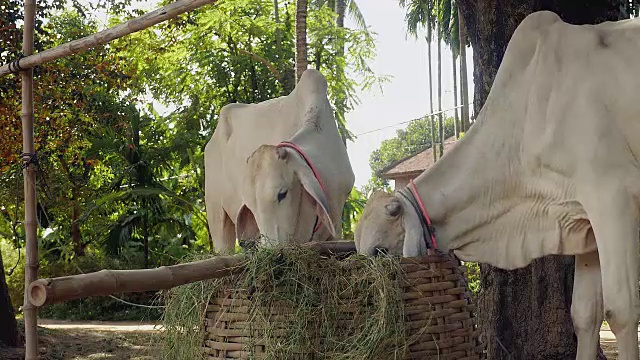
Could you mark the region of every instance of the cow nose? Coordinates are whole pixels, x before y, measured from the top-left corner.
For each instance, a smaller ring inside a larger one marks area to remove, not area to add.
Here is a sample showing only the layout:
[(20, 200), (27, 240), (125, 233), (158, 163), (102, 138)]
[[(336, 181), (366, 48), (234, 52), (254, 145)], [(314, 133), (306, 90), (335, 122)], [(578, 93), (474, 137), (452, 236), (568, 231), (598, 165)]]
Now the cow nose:
[(388, 249), (384, 247), (375, 247), (374, 250), (374, 254), (372, 255), (377, 256), (384, 255), (388, 255)]

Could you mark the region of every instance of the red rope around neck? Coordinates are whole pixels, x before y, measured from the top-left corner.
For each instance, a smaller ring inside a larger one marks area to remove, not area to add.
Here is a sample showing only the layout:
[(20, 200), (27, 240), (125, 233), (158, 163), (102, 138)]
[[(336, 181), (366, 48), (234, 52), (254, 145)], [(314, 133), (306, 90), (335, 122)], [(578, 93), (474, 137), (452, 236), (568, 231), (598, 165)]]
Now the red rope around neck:
[[(410, 187), (413, 194), (419, 205), (420, 210), (426, 221), (428, 227), (431, 228), (432, 226), (431, 220), (427, 212), (423, 202), (417, 191), (416, 187), (412, 178), (410, 181)], [(430, 239), (434, 249), (437, 249), (437, 244), (436, 240), (435, 235), (432, 231), (429, 231), (430, 235), (431, 239)]]

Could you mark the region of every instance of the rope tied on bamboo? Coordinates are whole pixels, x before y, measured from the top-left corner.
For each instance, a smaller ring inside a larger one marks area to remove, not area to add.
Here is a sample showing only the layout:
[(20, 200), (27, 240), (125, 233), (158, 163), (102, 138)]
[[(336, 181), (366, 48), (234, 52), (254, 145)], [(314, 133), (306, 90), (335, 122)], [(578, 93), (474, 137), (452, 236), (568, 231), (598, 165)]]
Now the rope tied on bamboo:
[(36, 153), (21, 153), (20, 155), (22, 158), (22, 169), (26, 169), (28, 166), (32, 164), (37, 168), (39, 167), (38, 157)]
[(22, 53), (19, 53), (17, 59), (8, 64), (9, 70), (10, 72), (14, 74), (27, 70), (27, 68), (23, 68), (20, 64), (20, 60), (26, 56)]

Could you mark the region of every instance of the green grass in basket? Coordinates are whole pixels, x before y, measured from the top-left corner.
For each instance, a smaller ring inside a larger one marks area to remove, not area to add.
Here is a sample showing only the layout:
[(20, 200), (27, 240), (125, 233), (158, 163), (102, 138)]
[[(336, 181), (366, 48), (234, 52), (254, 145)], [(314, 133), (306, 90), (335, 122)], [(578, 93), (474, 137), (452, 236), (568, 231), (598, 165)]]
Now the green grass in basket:
[[(355, 255), (341, 261), (334, 259), (322, 258), (313, 250), (289, 245), (271, 249), (258, 249), (249, 258), (246, 269), (242, 275), (195, 283), (172, 289), (166, 293), (164, 321), (163, 358), (175, 360), (204, 358), (200, 349), (203, 345), (205, 306), (211, 298), (218, 296), (223, 289), (253, 289), (249, 314), (252, 324), (261, 331), (255, 331), (247, 345), (247, 352), (252, 350), (251, 343), (260, 341), (266, 343), (266, 359), (292, 359), (296, 354), (315, 353), (315, 359), (388, 359), (401, 358), (406, 346), (403, 310), (401, 299), (402, 290), (398, 280), (403, 275), (398, 258), (373, 258)], [(285, 320), (269, 321), (269, 307), (284, 304), (293, 313)], [(352, 316), (345, 320), (344, 308), (350, 308)], [(276, 328), (285, 330), (284, 336), (277, 336)]]

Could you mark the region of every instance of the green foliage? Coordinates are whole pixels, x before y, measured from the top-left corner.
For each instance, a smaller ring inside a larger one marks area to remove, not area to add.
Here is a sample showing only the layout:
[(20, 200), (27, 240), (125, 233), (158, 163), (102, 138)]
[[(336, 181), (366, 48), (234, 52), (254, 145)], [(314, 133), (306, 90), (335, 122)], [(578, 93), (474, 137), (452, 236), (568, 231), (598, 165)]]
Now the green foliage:
[(468, 285), (473, 297), (475, 298), (479, 295), (481, 287), (480, 278), (480, 267), (478, 263), (470, 262), (463, 262), (467, 269), (467, 273)]
[[(71, 320), (108, 321), (155, 321), (160, 320), (162, 315), (161, 308), (149, 308), (145, 306), (160, 306), (156, 293), (132, 293), (130, 294), (115, 294), (115, 297), (131, 303), (127, 304), (111, 297), (95, 297), (87, 298), (49, 305), (39, 311), (39, 316), (48, 319)], [(136, 306), (130, 304), (142, 305), (143, 306)]]
[[(411, 122), (406, 129), (400, 129), (396, 131), (396, 137), (382, 141), (380, 147), (371, 153), (369, 162), (372, 170), (372, 176), (368, 186), (369, 189), (388, 189), (388, 181), (379, 177), (379, 171), (397, 161), (417, 153), (431, 147), (432, 143), (432, 138), (429, 120), (425, 118)], [(445, 139), (454, 135), (453, 118), (446, 118), (444, 121), (444, 127)], [(438, 135), (437, 123), (434, 130)]]
[[(149, 91), (153, 98), (168, 106), (180, 109), (173, 113), (180, 118), (187, 116), (198, 121), (191, 121), (194, 130), (199, 130), (201, 136), (208, 137), (214, 129), (220, 109), (228, 103), (243, 102), (258, 102), (287, 94), (293, 89), (294, 37), (293, 19), (295, 4), (289, 3), (279, 6), (282, 20), (278, 23), (272, 18), (273, 2), (269, 0), (254, 1), (232, 1), (220, 3), (215, 6), (193, 12), (187, 17), (161, 24), (157, 31), (144, 31), (120, 40), (141, 76), (138, 88), (141, 92)], [(329, 84), (329, 99), (335, 104), (344, 97), (347, 112), (359, 103), (355, 93), (358, 88), (367, 89), (387, 79), (375, 75), (367, 64), (374, 56), (375, 43), (371, 33), (366, 30), (352, 30), (335, 26), (335, 12), (326, 6), (309, 9), (308, 22), (309, 54), (310, 62), (325, 75)], [(328, 45), (331, 40), (339, 37), (344, 40), (347, 51), (345, 55)], [(344, 119), (339, 117), (338, 124), (343, 137), (350, 138)], [(342, 76), (346, 70), (362, 79), (357, 82), (354, 78)], [(281, 41), (276, 42), (276, 31), (281, 35)], [(175, 119), (184, 122), (190, 119)]]
[[(36, 109), (35, 140), (40, 164), (38, 196), (40, 224), (53, 230), (55, 234), (47, 238), (46, 250), (55, 250), (55, 256), (65, 259), (84, 252), (86, 247), (95, 239), (91, 232), (92, 227), (78, 221), (87, 200), (95, 196), (97, 188), (92, 184), (96, 181), (93, 171), (96, 167), (104, 169), (102, 156), (94, 150), (93, 141), (104, 133), (104, 128), (120, 135), (124, 133), (118, 126), (123, 114), (123, 102), (119, 95), (119, 87), (125, 86), (128, 76), (118, 63), (118, 59), (109, 54), (106, 48), (102, 47), (76, 56), (65, 58), (37, 68), (35, 72), (35, 104)], [(22, 215), (22, 187), (13, 185), (23, 182), (17, 156), (2, 157), (0, 168), (0, 181), (3, 185), (0, 191), (0, 202), (6, 205), (1, 208), (0, 228), (16, 228), (16, 234), (22, 233), (20, 219)], [(96, 31), (97, 27), (92, 21), (81, 18), (76, 12), (66, 11), (50, 17), (43, 27), (43, 41), (51, 47)], [(11, 155), (19, 153), (22, 140), (2, 131), (0, 141)], [(14, 95), (0, 100), (15, 114), (20, 110), (19, 98)], [(11, 121), (11, 117), (0, 114), (0, 121)], [(6, 127), (20, 129), (19, 124), (13, 124)], [(20, 235), (15, 246), (21, 246), (22, 240)]]
[(363, 193), (359, 191), (354, 186), (343, 208), (342, 225), (343, 239), (348, 239), (353, 240), (356, 225), (358, 220), (364, 209), (367, 200)]
[(15, 311), (17, 313), (23, 303), (24, 285), (24, 253), (19, 254), (19, 252), (8, 242), (4, 241), (0, 237), (0, 251), (2, 254), (4, 268), (7, 284), (9, 291), (9, 295)]
[[(158, 320), (161, 314), (160, 309), (156, 308), (141, 307), (129, 305), (110, 297), (104, 297), (87, 298), (50, 305), (42, 308), (39, 312), (40, 317), (53, 319), (90, 320)], [(57, 261), (50, 263), (43, 261), (39, 271), (39, 278), (50, 278), (98, 271), (104, 269), (130, 269), (139, 268), (142, 262), (140, 257), (130, 260), (120, 260), (103, 256), (93, 255), (75, 258), (68, 262)], [(0, 240), (0, 251), (2, 251), (10, 296), (15, 310), (21, 309), (23, 301), (24, 287), (24, 252), (17, 263), (18, 251), (5, 242)], [(116, 297), (131, 303), (147, 306), (159, 306), (159, 299), (153, 291), (145, 293), (115, 294)]]
[(427, 34), (426, 37), (429, 43), (432, 39), (432, 33), (434, 28), (433, 15), (435, 5), (432, 0), (399, 0), (400, 6), (406, 8), (405, 20), (407, 24), (407, 32), (415, 37), (417, 36), (420, 27), (424, 27)]
[[(438, 41), (442, 40), (453, 50), (454, 56), (458, 55), (460, 50), (458, 8), (456, 0), (399, 0), (399, 5), (406, 9), (405, 19), (407, 26), (407, 32), (412, 36), (416, 37), (420, 28), (425, 30), (427, 34), (427, 42), (431, 42), (433, 38), (433, 34), (437, 27), (437, 23), (440, 23), (440, 33), (435, 34)], [(466, 46), (471, 45), (467, 42)]]

